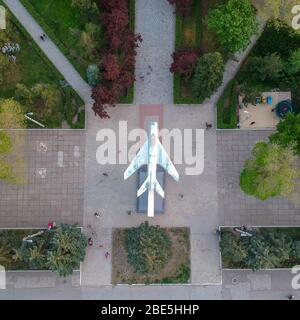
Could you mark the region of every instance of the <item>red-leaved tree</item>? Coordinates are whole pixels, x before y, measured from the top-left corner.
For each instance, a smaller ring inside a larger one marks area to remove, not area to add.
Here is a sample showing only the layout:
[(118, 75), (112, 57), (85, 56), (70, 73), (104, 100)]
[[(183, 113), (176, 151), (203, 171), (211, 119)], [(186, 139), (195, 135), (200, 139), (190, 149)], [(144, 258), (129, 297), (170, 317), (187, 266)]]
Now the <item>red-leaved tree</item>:
[(195, 67), (197, 61), (199, 56), (199, 51), (197, 50), (182, 50), (175, 52), (172, 56), (173, 58), (173, 62), (171, 66), (170, 70), (172, 73), (176, 73), (182, 75), (185, 79), (189, 79), (191, 77)]
[(175, 5), (176, 9), (175, 12), (180, 14), (187, 15), (191, 13), (192, 9), (192, 7), (194, 0), (168, 0), (169, 3), (173, 5)]
[(129, 19), (128, 0), (104, 0), (97, 2), (101, 12), (100, 18), (104, 29), (104, 35), (107, 45), (99, 68), (103, 71), (101, 83), (97, 87), (93, 88), (93, 92), (92, 96), (95, 102), (93, 109), (96, 115), (98, 115), (102, 118), (108, 118), (109, 116), (106, 110), (107, 106), (114, 106), (127, 91), (134, 82), (135, 78), (134, 74), (136, 58), (136, 50), (142, 40), (141, 36), (135, 34), (129, 27)]
[(113, 80), (111, 81), (117, 80), (120, 74), (120, 67), (118, 61), (118, 57), (115, 55), (109, 53), (105, 56), (104, 56), (102, 64), (103, 72), (103, 78), (107, 80)]

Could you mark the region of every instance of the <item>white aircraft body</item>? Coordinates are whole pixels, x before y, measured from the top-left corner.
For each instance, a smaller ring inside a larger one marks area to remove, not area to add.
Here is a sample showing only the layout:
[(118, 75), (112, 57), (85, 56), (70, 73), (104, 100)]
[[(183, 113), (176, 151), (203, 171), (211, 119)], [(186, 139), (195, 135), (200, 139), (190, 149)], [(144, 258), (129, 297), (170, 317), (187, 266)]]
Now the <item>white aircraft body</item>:
[(156, 191), (160, 196), (164, 198), (164, 191), (161, 186), (157, 180), (156, 175), (158, 163), (175, 181), (179, 181), (179, 175), (177, 171), (163, 147), (159, 140), (158, 133), (158, 126), (157, 122), (151, 122), (150, 127), (150, 133), (147, 140), (138, 153), (131, 164), (127, 169), (124, 174), (124, 181), (144, 165), (148, 166), (148, 173), (147, 178), (144, 182), (140, 188), (137, 193), (137, 197), (141, 196), (145, 192), (148, 190), (148, 217), (154, 217), (154, 192)]

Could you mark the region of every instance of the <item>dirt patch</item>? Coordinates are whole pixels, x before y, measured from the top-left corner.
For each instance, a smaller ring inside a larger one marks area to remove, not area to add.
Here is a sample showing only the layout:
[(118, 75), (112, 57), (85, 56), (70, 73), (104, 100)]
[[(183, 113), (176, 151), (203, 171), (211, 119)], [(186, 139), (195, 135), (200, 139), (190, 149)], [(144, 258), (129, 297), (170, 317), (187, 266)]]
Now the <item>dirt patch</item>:
[(190, 273), (190, 232), (189, 228), (169, 228), (165, 230), (170, 238), (172, 243), (171, 252), (171, 256), (165, 267), (158, 274), (146, 275), (135, 273), (132, 267), (127, 261), (127, 252), (125, 246), (125, 238), (126, 234), (129, 229), (114, 229), (113, 232), (112, 261), (112, 284), (124, 284), (141, 283), (145, 284), (154, 283), (189, 283)]

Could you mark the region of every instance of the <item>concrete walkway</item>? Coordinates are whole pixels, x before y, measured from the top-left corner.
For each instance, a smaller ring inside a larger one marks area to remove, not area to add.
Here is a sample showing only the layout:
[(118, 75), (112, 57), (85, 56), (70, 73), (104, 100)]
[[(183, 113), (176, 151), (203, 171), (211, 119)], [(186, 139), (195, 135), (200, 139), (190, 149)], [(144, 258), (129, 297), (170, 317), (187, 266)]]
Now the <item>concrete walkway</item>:
[(142, 35), (143, 41), (137, 51), (135, 93), (135, 104), (173, 104), (173, 76), (169, 71), (172, 61), (171, 55), (174, 51), (175, 35), (175, 22), (174, 7), (169, 4), (167, 0), (153, 0), (149, 1), (141, 0), (136, 0), (136, 32)]
[(212, 286), (192, 286), (160, 285), (136, 286), (132, 285), (124, 286), (104, 286), (96, 288), (79, 287), (76, 278), (68, 278), (66, 282), (62, 280), (53, 287), (53, 274), (39, 275), (39, 280), (34, 279), (33, 283), (29, 275), (23, 274), (23, 280), (15, 273), (15, 286), (10, 286), (5, 290), (0, 290), (0, 300), (12, 300), (16, 299), (25, 300), (60, 300), (64, 299), (81, 300), (156, 300), (174, 300), (178, 299), (189, 300), (264, 300), (287, 300), (287, 296), (293, 294), (296, 300), (300, 300), (300, 291), (292, 288), (292, 280), (295, 275), (289, 270), (278, 270), (253, 272), (249, 270), (239, 271), (235, 271), (223, 270), (223, 284)]
[(93, 102), (91, 98), (91, 90), (90, 86), (86, 83), (68, 60), (62, 53), (56, 45), (48, 38), (44, 41), (40, 40), (40, 35), (44, 34), (45, 32), (33, 18), (19, 0), (3, 0), (3, 1), (24, 27), (44, 53), (55, 66), (73, 88), (84, 101), (87, 104), (92, 104)]

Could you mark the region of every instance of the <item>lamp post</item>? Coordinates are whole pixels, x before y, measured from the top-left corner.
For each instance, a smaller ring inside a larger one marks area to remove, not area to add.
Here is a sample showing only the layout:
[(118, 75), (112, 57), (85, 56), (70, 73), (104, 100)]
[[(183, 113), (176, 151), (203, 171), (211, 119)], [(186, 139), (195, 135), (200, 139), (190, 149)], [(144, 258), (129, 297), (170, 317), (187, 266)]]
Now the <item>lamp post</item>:
[(30, 117), (34, 116), (33, 115), (33, 112), (28, 112), (27, 114), (26, 112), (25, 118), (31, 121), (39, 126), (43, 128), (45, 128), (45, 125), (44, 125)]

